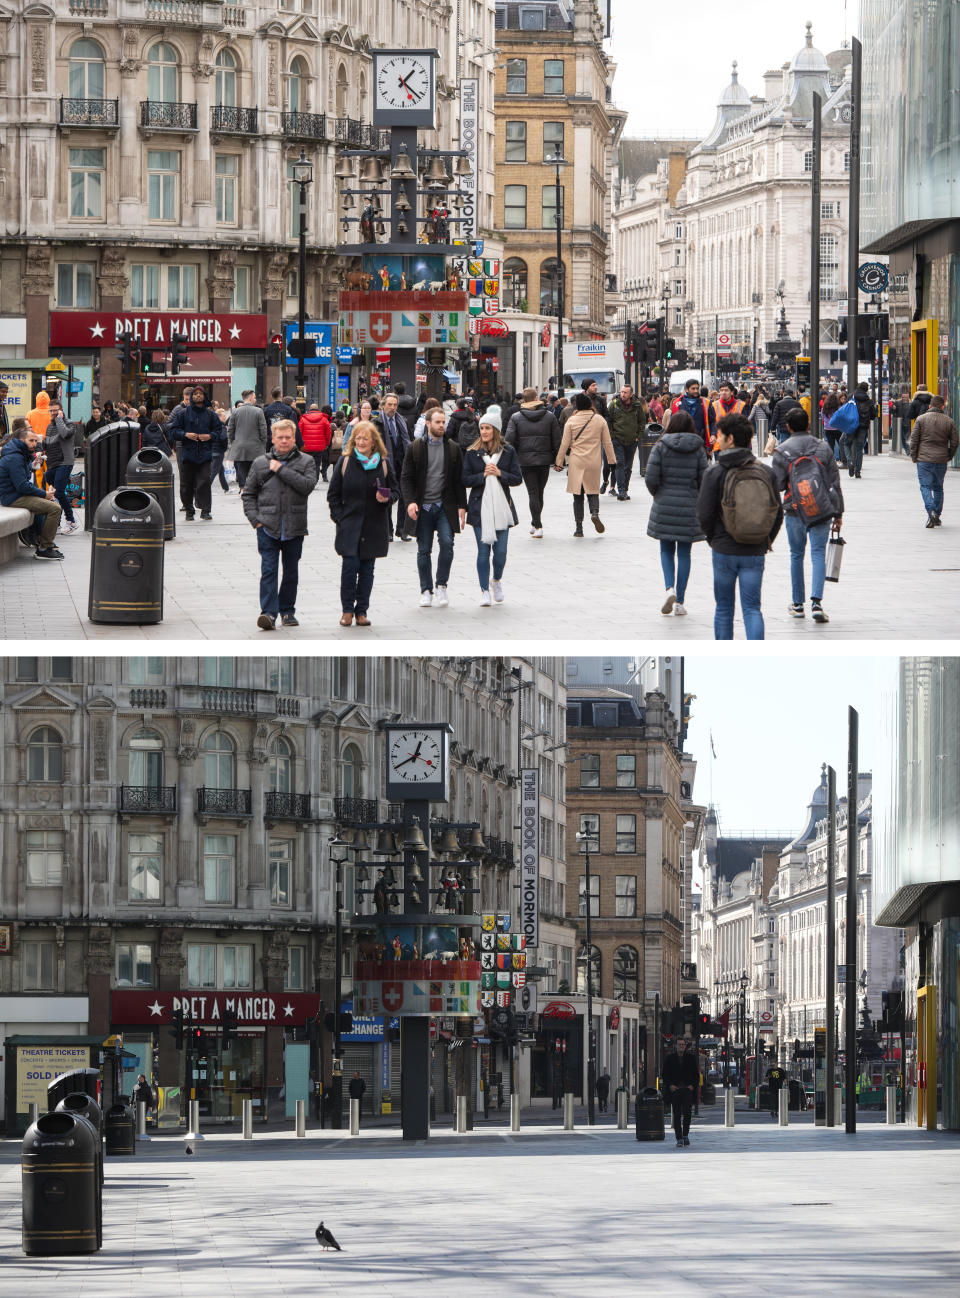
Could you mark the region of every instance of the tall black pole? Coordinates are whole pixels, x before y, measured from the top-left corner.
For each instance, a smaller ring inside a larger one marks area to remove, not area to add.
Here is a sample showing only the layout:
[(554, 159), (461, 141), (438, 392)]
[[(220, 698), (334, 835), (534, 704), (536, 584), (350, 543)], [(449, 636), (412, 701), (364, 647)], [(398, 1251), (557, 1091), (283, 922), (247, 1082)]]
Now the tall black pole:
[(856, 998), (857, 926), (858, 830), (857, 820), (858, 766), (858, 714), (853, 707), (849, 707), (847, 819), (847, 848), (846, 857), (847, 871), (845, 969), (846, 1132), (854, 1135), (856, 1131), (856, 1101), (857, 1054), (856, 1043), (857, 1015)]
[[(343, 887), (343, 849), (339, 849), (335, 863), (335, 947), (334, 958), (335, 964), (333, 984), (334, 990), (334, 1021), (331, 1089), (331, 1127), (338, 1129), (342, 1127), (342, 1059), (340, 1035), (341, 1009), (342, 929)], [(301, 324), (300, 338), (304, 337)], [(301, 367), (304, 361), (300, 358)]]
[(858, 377), (858, 315), (859, 293), (858, 285), (860, 220), (860, 156), (862, 47), (860, 41), (853, 37), (851, 44), (852, 53), (849, 196), (848, 205), (848, 315), (847, 338), (847, 387), (851, 397), (856, 386)]
[(818, 92), (812, 95), (812, 168), (810, 306), (810, 435), (820, 437), (819, 382), (820, 324), (820, 230), (821, 208), (821, 116), (822, 100)]
[(829, 1128), (835, 1125), (834, 1100), (836, 1053), (835, 1011), (836, 995), (836, 776), (834, 768), (827, 766), (828, 783), (827, 864), (827, 875), (825, 980), (826, 996), (826, 1124)]
[(562, 396), (563, 386), (562, 359), (563, 342), (564, 292), (564, 275), (562, 259), (562, 206), (560, 180), (560, 154), (557, 148), (555, 171), (555, 214), (556, 236), (556, 314), (557, 318), (556, 367), (557, 390)]
[(585, 932), (586, 948), (587, 1016), (586, 1035), (587, 1053), (587, 1099), (588, 1125), (595, 1125), (595, 1055), (593, 1019), (592, 972), (591, 888), (590, 853), (588, 847), (585, 853), (586, 921)]
[(297, 365), (297, 399), (304, 402), (303, 409), (305, 409), (305, 358), (303, 350), (305, 339), (306, 295), (306, 280), (307, 182), (299, 180), (299, 236), (298, 287), (298, 333), (300, 348)]

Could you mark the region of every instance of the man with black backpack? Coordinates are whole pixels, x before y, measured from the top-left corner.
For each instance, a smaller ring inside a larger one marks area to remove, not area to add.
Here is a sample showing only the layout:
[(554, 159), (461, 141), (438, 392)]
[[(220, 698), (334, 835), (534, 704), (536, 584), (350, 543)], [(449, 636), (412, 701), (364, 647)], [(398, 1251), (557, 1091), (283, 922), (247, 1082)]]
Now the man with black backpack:
[(794, 618), (804, 618), (804, 554), (809, 539), (812, 566), (811, 589), (811, 609), (814, 622), (825, 623), (830, 620), (822, 607), (825, 573), (826, 546), (834, 521), (842, 518), (844, 506), (837, 463), (828, 444), (808, 434), (809, 423), (805, 410), (792, 408), (785, 417), (789, 436), (774, 452), (771, 467), (778, 490), (784, 493), (785, 524), (790, 551), (792, 602), (788, 610)]
[(697, 506), (698, 520), (713, 552), (715, 610), (714, 633), (717, 640), (733, 640), (733, 619), (738, 581), (746, 639), (761, 640), (765, 637), (760, 595), (766, 555), (782, 525), (783, 513), (772, 472), (750, 452), (754, 426), (741, 414), (725, 416), (717, 422), (715, 447), (716, 463), (708, 468), (702, 480)]

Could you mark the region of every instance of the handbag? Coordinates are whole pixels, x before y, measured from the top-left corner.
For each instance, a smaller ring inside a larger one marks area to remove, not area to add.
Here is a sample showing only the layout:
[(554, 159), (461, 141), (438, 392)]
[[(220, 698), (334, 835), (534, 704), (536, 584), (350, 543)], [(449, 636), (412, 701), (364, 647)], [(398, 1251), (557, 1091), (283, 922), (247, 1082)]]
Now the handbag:
[(840, 534), (840, 521), (835, 519), (832, 525), (826, 548), (825, 561), (825, 580), (838, 583), (843, 555), (844, 540)]
[(342, 451), (344, 440), (344, 433), (342, 428), (336, 427), (332, 431), (330, 447), (331, 451)]

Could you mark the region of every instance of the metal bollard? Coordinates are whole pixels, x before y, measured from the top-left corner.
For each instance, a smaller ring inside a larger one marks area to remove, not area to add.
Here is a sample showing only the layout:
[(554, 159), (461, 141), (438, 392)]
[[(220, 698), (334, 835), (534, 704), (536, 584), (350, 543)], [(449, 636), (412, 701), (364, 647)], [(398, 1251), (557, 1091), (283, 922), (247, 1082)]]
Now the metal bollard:
[(834, 1087), (834, 1119), (835, 1125), (839, 1126), (844, 1123), (842, 1087)]
[(617, 1121), (618, 1129), (626, 1129), (628, 1124), (628, 1098), (626, 1090), (620, 1090), (617, 1095)]
[(242, 1138), (246, 1140), (252, 1140), (253, 1136), (253, 1123), (252, 1100), (248, 1099), (242, 1099)]
[(455, 1131), (459, 1133), (465, 1133), (467, 1129), (467, 1101), (468, 1097), (464, 1094), (456, 1095), (455, 1126)]
[(146, 1127), (147, 1105), (144, 1101), (139, 1101), (137, 1105), (137, 1139), (140, 1141), (149, 1141), (150, 1139)]
[(29, 1125), (33, 1125), (38, 1119), (40, 1111), (39, 1103), (33, 1102), (29, 1104)]
[(511, 1094), (510, 1099), (510, 1128), (512, 1132), (519, 1132), (520, 1128), (520, 1098), (519, 1094)]
[(786, 1127), (789, 1125), (789, 1091), (782, 1087), (778, 1095), (779, 1113), (778, 1111), (779, 1126)]
[(574, 1114), (574, 1094), (569, 1092), (565, 1092), (563, 1098), (563, 1129), (571, 1131), (575, 1129)]
[(724, 1125), (732, 1129), (735, 1125), (735, 1109), (734, 1105), (735, 1097), (733, 1089), (727, 1086), (724, 1090)]
[(296, 1137), (305, 1137), (306, 1133), (306, 1101), (303, 1099), (297, 1099), (296, 1104), (295, 1121), (296, 1125), (295, 1130)]
[(359, 1098), (351, 1097), (349, 1101), (349, 1131), (351, 1136), (358, 1136), (360, 1129), (360, 1106), (361, 1102)]
[(896, 1085), (887, 1085), (885, 1089), (886, 1095), (886, 1123), (894, 1126), (897, 1122), (897, 1089)]

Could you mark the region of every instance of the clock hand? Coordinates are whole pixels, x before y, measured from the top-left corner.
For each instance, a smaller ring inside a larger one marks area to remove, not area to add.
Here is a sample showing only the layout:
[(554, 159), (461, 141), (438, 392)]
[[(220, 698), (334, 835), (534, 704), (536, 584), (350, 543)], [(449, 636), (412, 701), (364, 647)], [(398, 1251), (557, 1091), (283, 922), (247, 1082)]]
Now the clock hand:
[(400, 767), (409, 763), (412, 761), (416, 760), (416, 754), (412, 754), (402, 761), (397, 763), (395, 769), (399, 769)]

